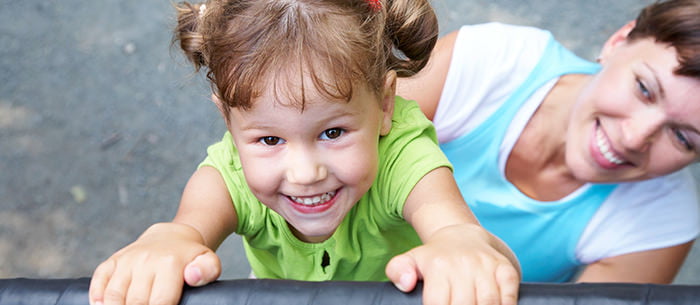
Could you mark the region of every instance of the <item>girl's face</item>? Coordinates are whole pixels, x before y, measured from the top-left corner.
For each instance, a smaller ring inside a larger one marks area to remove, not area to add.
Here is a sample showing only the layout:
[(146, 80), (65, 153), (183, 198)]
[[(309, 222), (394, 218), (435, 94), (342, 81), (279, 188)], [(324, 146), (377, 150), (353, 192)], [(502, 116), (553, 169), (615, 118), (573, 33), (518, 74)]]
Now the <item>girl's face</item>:
[(378, 138), (390, 131), (394, 100), (395, 78), (391, 73), (381, 98), (361, 86), (355, 86), (351, 101), (331, 101), (306, 87), (307, 97), (303, 111), (289, 102), (277, 99), (288, 95), (275, 93), (269, 90), (255, 100), (250, 110), (231, 109), (228, 128), (232, 135), (239, 153), (247, 183), (254, 194), (261, 202), (284, 217), (297, 237), (305, 242), (320, 242), (330, 237), (351, 208), (368, 190), (375, 180), (378, 164)]
[(602, 69), (582, 91), (573, 110), (567, 136), (566, 163), (578, 179), (593, 182), (612, 182), (642, 180), (671, 173), (697, 160), (700, 141), (700, 79), (673, 74), (673, 70), (679, 65), (674, 47), (657, 43), (652, 39), (641, 39), (631, 42), (625, 39), (627, 32), (624, 28), (609, 40), (602, 52), (601, 61)]

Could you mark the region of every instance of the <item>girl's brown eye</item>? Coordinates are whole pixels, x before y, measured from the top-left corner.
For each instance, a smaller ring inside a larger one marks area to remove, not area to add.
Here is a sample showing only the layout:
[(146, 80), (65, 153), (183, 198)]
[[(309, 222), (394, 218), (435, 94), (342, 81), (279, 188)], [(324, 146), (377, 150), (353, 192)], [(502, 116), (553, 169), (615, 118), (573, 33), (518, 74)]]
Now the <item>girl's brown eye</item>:
[(259, 139), (260, 142), (266, 145), (272, 146), (280, 144), (281, 140), (279, 137), (269, 136), (265, 137), (263, 137)]
[(322, 139), (335, 139), (341, 136), (344, 132), (344, 130), (340, 128), (332, 128), (324, 131), (321, 136)]

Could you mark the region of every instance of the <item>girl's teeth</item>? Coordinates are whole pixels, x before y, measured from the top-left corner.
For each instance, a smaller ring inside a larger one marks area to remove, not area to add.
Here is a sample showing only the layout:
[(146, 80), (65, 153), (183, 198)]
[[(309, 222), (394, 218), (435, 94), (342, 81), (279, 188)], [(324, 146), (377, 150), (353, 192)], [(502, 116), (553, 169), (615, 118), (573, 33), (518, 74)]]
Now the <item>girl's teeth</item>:
[(311, 206), (325, 203), (331, 199), (335, 194), (335, 192), (328, 192), (318, 196), (308, 197), (300, 198), (302, 197), (290, 196), (292, 200), (298, 203)]
[(601, 131), (599, 129), (596, 133), (596, 138), (598, 147), (600, 151), (607, 160), (612, 163), (619, 165), (624, 163), (624, 161), (615, 156), (613, 152), (611, 152), (608, 143), (605, 139)]

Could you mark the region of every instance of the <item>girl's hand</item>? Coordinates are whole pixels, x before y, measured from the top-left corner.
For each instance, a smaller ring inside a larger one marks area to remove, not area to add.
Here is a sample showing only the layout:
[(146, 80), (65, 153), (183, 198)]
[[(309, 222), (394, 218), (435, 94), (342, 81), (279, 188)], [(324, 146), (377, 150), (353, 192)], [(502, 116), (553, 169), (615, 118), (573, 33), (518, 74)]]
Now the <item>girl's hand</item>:
[(90, 285), (89, 294), (90, 304), (118, 305), (125, 304), (170, 304), (174, 305), (178, 303), (182, 292), (184, 281), (192, 286), (200, 286), (217, 279), (221, 271), (221, 265), (218, 257), (212, 250), (205, 246), (199, 232), (189, 226), (175, 223), (160, 223), (152, 226), (141, 235), (136, 241), (120, 250), (98, 266), (93, 274)]
[(405, 218), (416, 230), (424, 244), (395, 257), (387, 264), (386, 273), (389, 279), (402, 291), (412, 291), (417, 281), (422, 279), (424, 283), (423, 292), (423, 303), (428, 305), (471, 304), (485, 305), (490, 304), (516, 305), (520, 279), (520, 269), (517, 259), (511, 250), (499, 239), (480, 226), (464, 200), (449, 169), (442, 167), (434, 170), (424, 176), (413, 189), (406, 201), (403, 212)]
[(520, 280), (519, 267), (502, 254), (501, 243), (484, 229), (476, 224), (460, 224), (445, 227), (435, 232), (425, 244), (393, 258), (386, 267), (386, 275), (401, 291), (408, 292), (414, 289), (417, 281), (421, 279), (424, 281), (423, 296), (423, 304), (430, 305), (463, 304), (475, 304), (484, 305), (491, 304), (516, 305)]

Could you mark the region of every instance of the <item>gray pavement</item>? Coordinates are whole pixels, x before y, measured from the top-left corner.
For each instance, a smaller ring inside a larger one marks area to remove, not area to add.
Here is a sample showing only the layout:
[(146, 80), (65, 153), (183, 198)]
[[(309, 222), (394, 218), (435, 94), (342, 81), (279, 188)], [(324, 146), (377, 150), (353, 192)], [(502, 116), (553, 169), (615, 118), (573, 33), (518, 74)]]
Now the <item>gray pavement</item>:
[[(197, 164), (204, 156), (207, 145), (219, 139), (225, 128), (213, 104), (208, 101), (207, 86), (202, 76), (193, 75), (190, 67), (176, 50), (170, 51), (171, 27), (174, 22), (170, 1), (116, 0), (87, 1), (79, 0), (0, 0), (0, 278), (21, 277), (61, 278), (90, 276), (95, 266), (113, 252), (133, 240), (152, 223), (171, 219), (175, 213), (182, 188)], [(607, 36), (635, 15), (639, 8), (650, 1), (620, 0), (563, 1), (559, 0), (496, 0), (435, 0), (443, 34), (456, 29), (462, 24), (495, 21), (532, 25), (549, 29), (566, 45), (585, 58), (593, 59)], [(247, 277), (249, 270), (237, 236), (231, 236), (219, 250), (224, 266), (223, 278)], [(695, 247), (675, 283), (700, 284), (700, 251)]]

